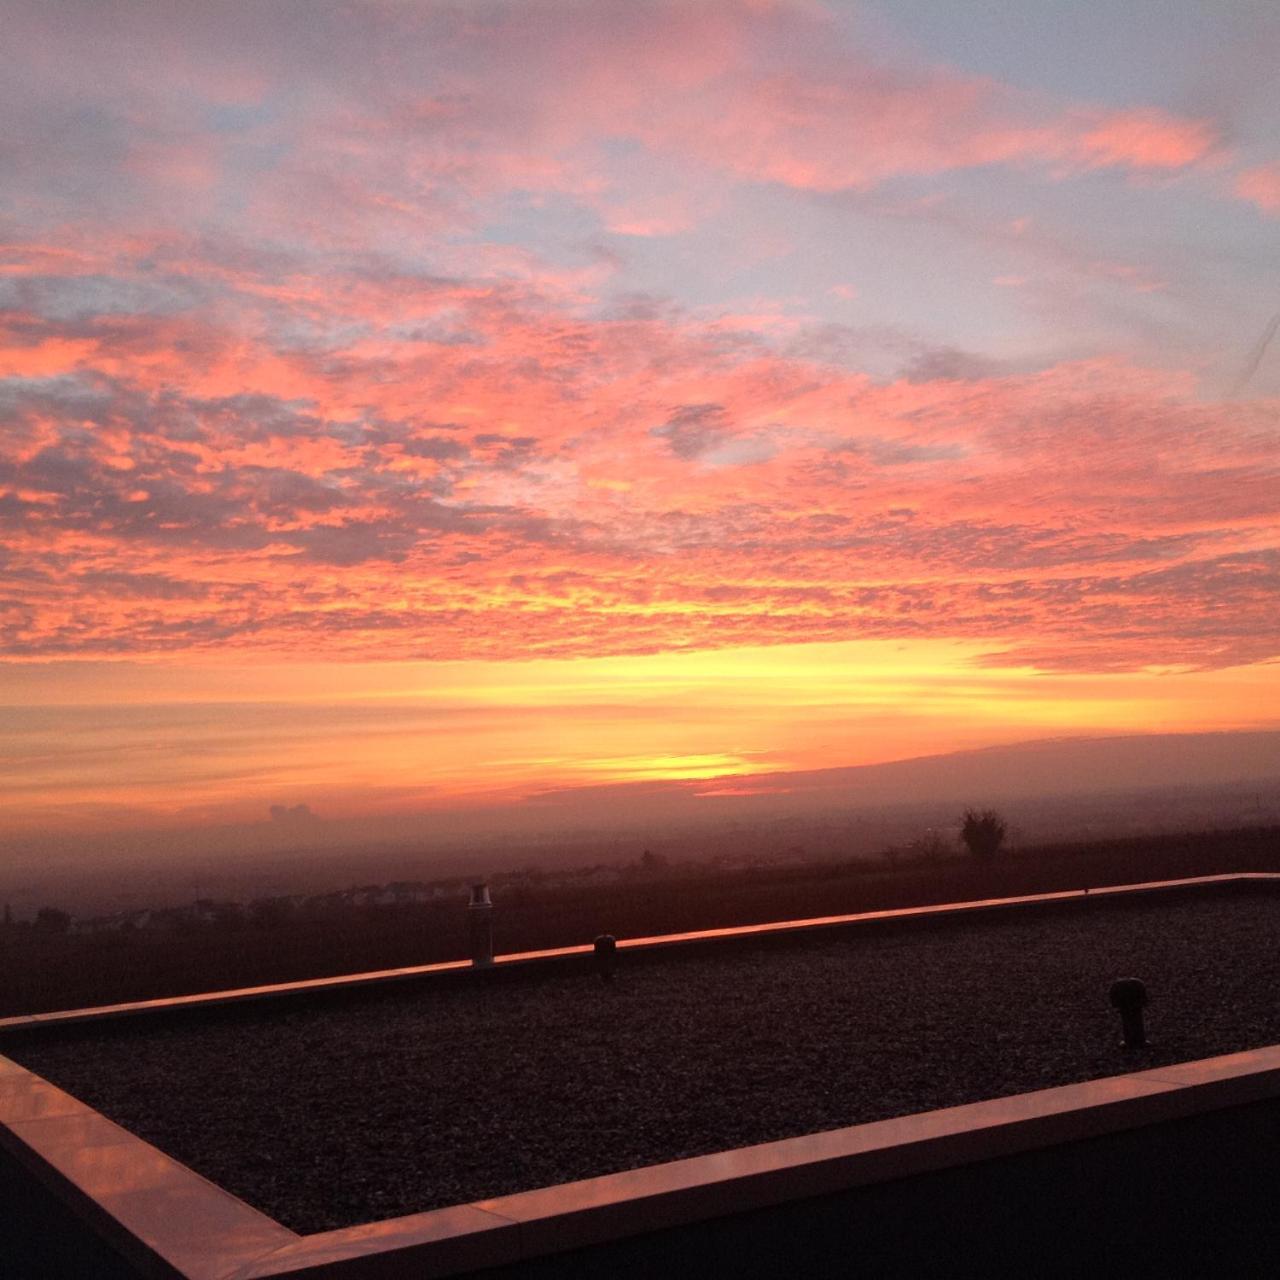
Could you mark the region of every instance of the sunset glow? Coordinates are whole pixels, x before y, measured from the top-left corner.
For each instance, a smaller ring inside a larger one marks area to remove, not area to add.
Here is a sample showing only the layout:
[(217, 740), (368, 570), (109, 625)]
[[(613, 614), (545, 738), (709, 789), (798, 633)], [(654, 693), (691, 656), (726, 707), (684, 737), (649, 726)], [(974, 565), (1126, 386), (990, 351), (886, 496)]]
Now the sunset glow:
[(1051, 50), (1028, 34), (1050, 6), (1000, 4), (963, 18), (941, 6), (775, 0), (312, 3), (20, 3), (6, 6), (0, 189), (0, 817), (11, 834), (265, 820), (271, 806), (307, 805), (322, 819), (524, 801), (555, 789), (657, 779), (712, 780), (880, 761), (1040, 737), (1280, 727), (1280, 350), (1273, 347), (1280, 202), (1280, 110), (1270, 89), (1280, 22), (1261, 9), (1206, 16), (1197, 5), (1057, 8)]
[(256, 665), (30, 664), (5, 671), (9, 724), (2, 742), (10, 776), (0, 788), (0, 815), (15, 834), (64, 824), (85, 831), (141, 825), (260, 820), (274, 803), (305, 803), (323, 817), (422, 811), (463, 804), (519, 802), (568, 788), (661, 780), (734, 779), (701, 795), (751, 794), (745, 776), (853, 765), (1063, 734), (1197, 731), (1268, 728), (1280, 693), (1280, 664), (1173, 674), (1156, 672), (1046, 673), (1030, 667), (984, 666), (977, 643), (867, 641), (623, 657), (465, 662)]

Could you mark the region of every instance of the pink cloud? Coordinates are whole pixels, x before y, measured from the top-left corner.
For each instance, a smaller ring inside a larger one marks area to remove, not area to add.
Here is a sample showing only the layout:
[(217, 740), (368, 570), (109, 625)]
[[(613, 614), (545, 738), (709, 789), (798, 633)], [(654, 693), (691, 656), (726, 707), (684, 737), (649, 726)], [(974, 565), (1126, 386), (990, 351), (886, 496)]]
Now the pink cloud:
[(821, 191), (868, 187), (896, 175), (924, 175), (990, 165), (1040, 166), (1060, 176), (1084, 169), (1117, 168), (1138, 171), (1179, 171), (1210, 156), (1219, 143), (1211, 122), (1176, 118), (1154, 110), (1115, 112), (1059, 108), (993, 82), (942, 70), (919, 74), (869, 66), (853, 50), (847, 67), (823, 80), (796, 73), (760, 75), (745, 69), (700, 93), (697, 102), (673, 101), (635, 121), (633, 127), (648, 146), (693, 152), (699, 159), (750, 179)]
[(1161, 111), (1148, 108), (1110, 113), (1099, 117), (1096, 124), (1084, 127), (1069, 146), (1082, 166), (1089, 168), (1118, 167), (1153, 171), (1183, 169), (1207, 158), (1221, 143), (1217, 129), (1208, 121), (1175, 117)]
[(1241, 199), (1252, 203), (1263, 212), (1271, 214), (1280, 213), (1280, 164), (1251, 169), (1238, 174), (1234, 184), (1234, 194)]
[[(33, 6), (16, 14), (9, 35), (43, 52), (44, 77), (14, 86), (5, 113), (29, 142), (12, 158), (56, 201), (69, 185), (93, 185), (99, 221), (135, 226), (138, 212), (216, 216), (245, 235), (338, 249), (382, 249), (475, 226), (489, 199), (512, 192), (561, 193), (599, 211), (604, 227), (634, 237), (687, 231), (717, 200), (694, 190), (698, 171), (811, 191), (862, 190), (901, 175), (931, 175), (992, 164), (1039, 170), (1059, 178), (1085, 170), (1176, 173), (1209, 158), (1219, 146), (1214, 124), (1143, 106), (1115, 111), (1044, 97), (950, 68), (891, 66), (876, 59), (828, 13), (814, 5), (725, 3), (478, 5), (466, 21), (452, 5), (379, 6), (375, 22), (361, 6), (315, 4), (302, 25), (290, 9), (256, 9), (248, 31), (217, 6), (147, 16), (105, 4), (53, 37), (46, 8)], [(609, 147), (625, 140), (671, 163), (636, 175), (627, 161), (607, 161)], [(68, 151), (59, 112), (72, 104), (87, 121), (82, 153)], [(196, 198), (218, 192), (217, 205)], [(272, 90), (287, 81), (288, 98)]]

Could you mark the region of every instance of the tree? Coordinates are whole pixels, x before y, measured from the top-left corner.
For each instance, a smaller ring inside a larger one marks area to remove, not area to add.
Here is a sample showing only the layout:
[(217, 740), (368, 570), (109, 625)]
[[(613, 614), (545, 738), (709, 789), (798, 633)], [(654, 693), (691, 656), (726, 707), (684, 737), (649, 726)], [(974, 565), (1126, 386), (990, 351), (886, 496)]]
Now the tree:
[(999, 851), (1007, 832), (1007, 825), (998, 813), (992, 809), (978, 810), (968, 807), (964, 813), (961, 826), (961, 838), (971, 854), (980, 859), (991, 859)]
[(922, 861), (937, 861), (945, 857), (952, 851), (953, 847), (940, 831), (929, 827), (923, 835), (914, 841), (909, 847), (913, 854)]
[(248, 909), (248, 918), (254, 926), (267, 929), (276, 929), (285, 924), (292, 914), (291, 905), (287, 898), (259, 898), (251, 902)]
[(45, 906), (38, 909), (35, 920), (35, 927), (38, 931), (48, 933), (65, 933), (69, 930), (71, 923), (71, 916), (66, 912), (59, 909)]
[(668, 860), (662, 855), (645, 848), (639, 861), (639, 865), (642, 872), (649, 875), (658, 874), (666, 870), (668, 866)]

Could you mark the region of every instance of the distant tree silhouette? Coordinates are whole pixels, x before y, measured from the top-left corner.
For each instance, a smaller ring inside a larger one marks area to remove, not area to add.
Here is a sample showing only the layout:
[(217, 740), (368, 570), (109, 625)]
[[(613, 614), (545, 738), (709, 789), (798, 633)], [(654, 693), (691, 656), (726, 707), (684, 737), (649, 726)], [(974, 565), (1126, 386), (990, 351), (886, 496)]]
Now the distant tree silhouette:
[(243, 909), (239, 903), (231, 901), (215, 903), (212, 908), (211, 917), (213, 926), (224, 929), (240, 928), (244, 923), (245, 917)]
[(253, 900), (248, 907), (248, 917), (251, 923), (259, 928), (274, 929), (284, 925), (293, 915), (287, 900), (275, 898)]
[(39, 908), (35, 920), (35, 926), (37, 930), (47, 933), (65, 933), (70, 929), (71, 917), (67, 912), (47, 906)]
[(999, 851), (1007, 832), (1007, 825), (997, 812), (991, 809), (979, 810), (968, 808), (964, 812), (960, 832), (962, 841), (974, 856), (981, 859), (990, 859)]
[(929, 827), (923, 835), (911, 843), (909, 847), (912, 854), (922, 861), (936, 861), (947, 856), (954, 848), (941, 832)]

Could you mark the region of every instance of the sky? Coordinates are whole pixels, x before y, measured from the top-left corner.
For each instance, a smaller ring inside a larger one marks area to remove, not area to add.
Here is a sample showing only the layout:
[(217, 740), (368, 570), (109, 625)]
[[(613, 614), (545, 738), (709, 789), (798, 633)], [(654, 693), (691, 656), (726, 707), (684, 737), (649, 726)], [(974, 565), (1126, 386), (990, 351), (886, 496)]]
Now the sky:
[(1280, 231), (1280, 14), (1271, 3), (765, 0), (473, 0), (4, 1), (0, 202), (0, 819), (9, 835), (286, 819), (304, 810), (322, 820), (525, 799), (567, 787), (668, 778), (709, 779), (867, 763), (1043, 737), (1280, 727), (1280, 361), (1277, 235)]

